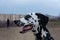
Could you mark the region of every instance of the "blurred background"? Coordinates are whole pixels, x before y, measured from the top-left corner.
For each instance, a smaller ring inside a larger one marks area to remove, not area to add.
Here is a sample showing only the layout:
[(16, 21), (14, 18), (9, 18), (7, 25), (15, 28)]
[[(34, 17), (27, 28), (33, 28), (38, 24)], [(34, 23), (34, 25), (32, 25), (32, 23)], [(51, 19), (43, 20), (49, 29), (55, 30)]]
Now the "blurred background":
[[(60, 32), (60, 0), (0, 0), (0, 40), (35, 40), (35, 38), (32, 32), (31, 31), (24, 34), (23, 35), (18, 32), (21, 30), (21, 27), (16, 26), (13, 21), (19, 19), (25, 15), (29, 13), (34, 12), (41, 13), (49, 17), (49, 21), (47, 25), (47, 27), (49, 30), (51, 34), (51, 37), (52, 35), (55, 40), (60, 40), (60, 34), (59, 36)], [(8, 24), (8, 25), (7, 26), (7, 24)]]

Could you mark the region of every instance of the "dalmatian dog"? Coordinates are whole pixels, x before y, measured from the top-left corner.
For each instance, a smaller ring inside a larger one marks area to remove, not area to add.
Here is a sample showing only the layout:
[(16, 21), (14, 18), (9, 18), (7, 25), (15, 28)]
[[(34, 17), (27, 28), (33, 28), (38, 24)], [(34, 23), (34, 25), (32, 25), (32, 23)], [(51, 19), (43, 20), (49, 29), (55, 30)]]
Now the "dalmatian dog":
[(54, 40), (53, 37), (52, 38), (46, 26), (49, 20), (50, 19), (46, 16), (40, 13), (30, 13), (26, 15), (23, 17), (19, 19), (21, 20), (14, 20), (14, 23), (18, 26), (22, 26), (22, 31), (19, 32), (21, 33), (25, 33), (29, 31), (29, 30), (33, 30), (32, 31), (34, 34), (36, 38), (36, 40)]

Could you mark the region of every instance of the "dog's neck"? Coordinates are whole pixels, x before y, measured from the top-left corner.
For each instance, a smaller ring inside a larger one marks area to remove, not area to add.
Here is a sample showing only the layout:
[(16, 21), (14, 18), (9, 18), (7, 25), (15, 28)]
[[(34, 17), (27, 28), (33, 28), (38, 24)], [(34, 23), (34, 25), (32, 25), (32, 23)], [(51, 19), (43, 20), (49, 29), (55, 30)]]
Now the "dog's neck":
[(45, 27), (40, 27), (40, 29), (39, 33), (35, 34), (36, 38), (36, 40), (52, 40), (50, 39), (54, 40), (53, 39), (50, 34), (47, 28)]

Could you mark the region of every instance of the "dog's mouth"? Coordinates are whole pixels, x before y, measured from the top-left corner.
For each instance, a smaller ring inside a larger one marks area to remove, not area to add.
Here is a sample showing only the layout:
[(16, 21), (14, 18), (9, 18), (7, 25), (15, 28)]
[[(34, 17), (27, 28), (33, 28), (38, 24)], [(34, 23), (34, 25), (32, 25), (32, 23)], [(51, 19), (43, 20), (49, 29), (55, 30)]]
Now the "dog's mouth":
[(31, 25), (26, 25), (22, 28), (22, 32), (21, 30), (20, 33), (24, 33), (32, 29), (34, 27)]

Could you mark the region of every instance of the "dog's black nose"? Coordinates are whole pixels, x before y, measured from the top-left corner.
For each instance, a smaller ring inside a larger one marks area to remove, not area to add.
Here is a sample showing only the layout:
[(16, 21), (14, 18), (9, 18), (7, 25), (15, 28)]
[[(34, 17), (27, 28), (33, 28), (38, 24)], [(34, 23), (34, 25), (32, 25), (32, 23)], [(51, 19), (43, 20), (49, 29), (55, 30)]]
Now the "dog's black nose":
[(24, 23), (19, 20), (14, 20), (14, 23), (18, 26), (22, 26), (26, 23)]
[(14, 23), (16, 24), (21, 21), (19, 20), (14, 20)]
[(14, 23), (18, 26), (20, 26), (20, 20), (14, 20)]

